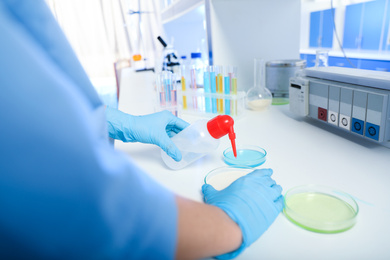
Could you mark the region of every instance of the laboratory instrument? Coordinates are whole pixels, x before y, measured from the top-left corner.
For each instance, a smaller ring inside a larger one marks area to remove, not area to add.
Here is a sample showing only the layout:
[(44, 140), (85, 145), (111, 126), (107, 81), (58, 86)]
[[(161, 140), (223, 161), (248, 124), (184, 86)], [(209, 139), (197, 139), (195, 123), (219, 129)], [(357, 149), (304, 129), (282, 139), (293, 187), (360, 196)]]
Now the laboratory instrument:
[(262, 165), (266, 160), (267, 151), (258, 146), (252, 145), (240, 145), (238, 146), (237, 147), (237, 157), (234, 156), (233, 152), (231, 147), (227, 148), (223, 153), (223, 159), (226, 164), (234, 166), (239, 166), (256, 167)]
[(293, 188), (287, 191), (284, 197), (284, 214), (291, 222), (303, 228), (314, 232), (323, 233), (337, 233), (345, 231), (351, 228), (355, 225), (357, 216), (359, 211), (359, 207), (354, 198), (346, 193), (330, 187), (315, 185), (305, 185)]
[(214, 169), (208, 173), (207, 174), (204, 179), (204, 183), (213, 186), (214, 189), (219, 190), (225, 189), (227, 187), (233, 182), (239, 178), (246, 175), (254, 170), (254, 168), (246, 166), (236, 166), (238, 167), (230, 166), (223, 166), (225, 167), (221, 167)]
[(267, 108), (271, 105), (272, 101), (272, 95), (269, 89), (266, 88), (265, 71), (265, 63), (264, 59), (260, 59), (254, 58), (254, 87), (248, 90), (247, 95), (247, 101), (246, 103), (248, 108), (252, 110), (263, 110)]
[(237, 156), (235, 140), (236, 137), (234, 131), (234, 119), (227, 115), (220, 115), (209, 120), (205, 119), (199, 120), (189, 126), (171, 138), (172, 141), (180, 151), (182, 155), (182, 160), (178, 161), (174, 160), (163, 151), (161, 151), (161, 155), (164, 162), (169, 168), (176, 170), (183, 168), (195, 161), (217, 149), (219, 145), (219, 139), (227, 134), (230, 139), (234, 155)]
[(275, 60), (266, 62), (266, 86), (271, 92), (273, 97), (272, 100), (272, 105), (281, 105), (289, 103), (289, 78), (294, 77), (296, 72), (306, 67), (306, 60), (292, 59), (294, 60)]
[(303, 69), (297, 76), (290, 79), (290, 86), (289, 90), (290, 98), (290, 111), (299, 116), (305, 116), (324, 123), (323, 126), (331, 126), (346, 132), (374, 142), (390, 148), (390, 74), (387, 72), (337, 67), (315, 67)]
[[(173, 46), (172, 44), (168, 45), (159, 35), (157, 38), (164, 48), (163, 51), (162, 56), (159, 62), (158, 66), (162, 66), (161, 71), (169, 71), (178, 74), (180, 71), (180, 65), (178, 55), (176, 51)], [(160, 72), (160, 69), (155, 68), (157, 72)]]

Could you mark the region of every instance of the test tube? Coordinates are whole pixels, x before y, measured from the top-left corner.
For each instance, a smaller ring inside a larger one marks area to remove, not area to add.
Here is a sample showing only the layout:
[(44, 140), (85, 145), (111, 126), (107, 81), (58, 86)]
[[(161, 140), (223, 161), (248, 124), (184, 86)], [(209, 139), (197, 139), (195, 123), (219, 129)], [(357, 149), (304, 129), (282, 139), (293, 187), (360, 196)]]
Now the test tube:
[(159, 96), (159, 100), (160, 106), (162, 109), (166, 109), (170, 111), (175, 115), (177, 116), (177, 97), (176, 76), (169, 71), (163, 71), (157, 75), (156, 80), (157, 91)]
[(193, 96), (192, 94), (193, 109), (197, 110), (197, 97), (196, 93), (197, 88), (196, 73), (196, 69), (193, 65), (190, 70), (191, 86), (190, 84), (192, 91)]
[[(223, 94), (223, 67), (221, 66), (216, 66), (216, 81), (217, 93), (221, 95)], [(217, 112), (220, 114), (224, 113), (223, 112), (223, 99), (221, 98), (217, 98)]]
[(237, 67), (235, 66), (231, 66), (229, 71), (230, 85), (230, 91), (232, 99), (231, 100), (231, 115), (235, 116), (236, 114), (237, 116)]
[(210, 67), (208, 66), (209, 67), (205, 67), (204, 72), (204, 84), (205, 102), (205, 112), (207, 113), (211, 113), (212, 109), (211, 108), (211, 99), (209, 96), (209, 95), (211, 92), (210, 72)]
[(182, 96), (183, 100), (183, 109), (186, 110), (187, 108), (187, 96), (185, 95), (186, 91), (186, 84), (187, 70), (187, 66), (185, 65), (181, 65), (180, 70), (181, 68), (181, 83), (183, 94)]
[(230, 115), (231, 113), (231, 105), (229, 95), (230, 97), (231, 91), (231, 87), (230, 70), (230, 66), (226, 66), (224, 69), (224, 88), (225, 100), (224, 105), (225, 103), (224, 109), (225, 107), (225, 113), (226, 115)]
[(177, 79), (176, 74), (171, 74), (170, 87), (170, 111), (176, 116), (178, 116), (178, 112), (177, 95)]
[[(210, 78), (210, 87), (212, 95), (217, 93), (216, 80), (216, 70), (215, 66), (209, 66)], [(213, 97), (212, 99), (211, 97), (211, 105), (212, 113), (217, 113), (217, 99)]]
[(156, 85), (158, 96), (159, 103), (161, 108), (165, 108), (166, 106), (166, 88), (164, 83), (164, 79), (166, 78), (167, 71), (163, 71), (157, 75), (156, 80)]

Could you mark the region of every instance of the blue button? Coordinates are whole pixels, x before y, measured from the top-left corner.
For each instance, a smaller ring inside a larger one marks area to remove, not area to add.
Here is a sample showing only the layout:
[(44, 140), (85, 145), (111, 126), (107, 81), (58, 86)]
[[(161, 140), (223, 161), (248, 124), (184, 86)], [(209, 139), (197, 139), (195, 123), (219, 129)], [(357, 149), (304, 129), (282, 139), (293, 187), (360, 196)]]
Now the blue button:
[(373, 139), (377, 141), (379, 140), (379, 131), (380, 127), (377, 125), (368, 122), (367, 121), (366, 126), (365, 136), (369, 138)]
[(364, 123), (365, 122), (359, 119), (353, 118), (352, 119), (352, 124), (351, 131), (361, 135), (363, 135)]

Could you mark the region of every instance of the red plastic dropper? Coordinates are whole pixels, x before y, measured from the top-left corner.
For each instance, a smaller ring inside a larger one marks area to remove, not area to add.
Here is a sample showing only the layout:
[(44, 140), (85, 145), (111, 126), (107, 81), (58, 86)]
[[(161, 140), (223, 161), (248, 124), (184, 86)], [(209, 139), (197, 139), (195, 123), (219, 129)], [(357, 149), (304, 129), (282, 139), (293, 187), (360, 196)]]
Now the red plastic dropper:
[(227, 134), (228, 134), (231, 143), (234, 156), (237, 157), (237, 154), (235, 141), (236, 135), (235, 136), (233, 125), (234, 127), (234, 122), (233, 118), (227, 115), (220, 115), (208, 121), (207, 126), (207, 128), (210, 134), (213, 138), (218, 139)]

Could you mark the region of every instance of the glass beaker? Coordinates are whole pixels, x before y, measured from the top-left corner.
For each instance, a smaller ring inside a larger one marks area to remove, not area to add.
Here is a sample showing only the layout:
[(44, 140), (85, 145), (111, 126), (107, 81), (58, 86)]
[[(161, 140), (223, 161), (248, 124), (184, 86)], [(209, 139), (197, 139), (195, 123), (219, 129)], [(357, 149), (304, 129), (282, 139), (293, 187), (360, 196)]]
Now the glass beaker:
[(266, 88), (265, 69), (265, 63), (264, 59), (254, 58), (254, 87), (248, 90), (247, 95), (247, 108), (259, 111), (267, 108), (271, 105), (272, 101), (272, 95), (269, 89)]
[(315, 67), (327, 67), (328, 65), (328, 61), (329, 51), (327, 50), (317, 50), (316, 53), (316, 58)]

